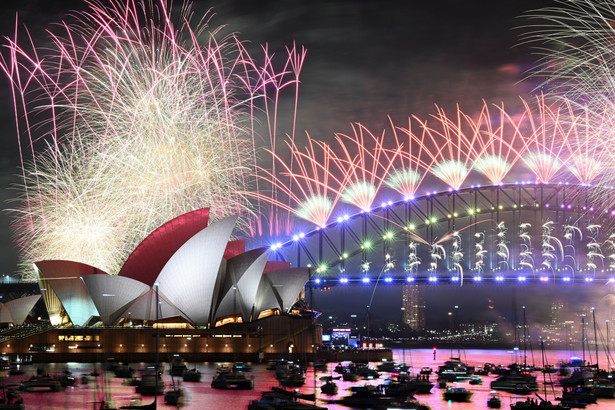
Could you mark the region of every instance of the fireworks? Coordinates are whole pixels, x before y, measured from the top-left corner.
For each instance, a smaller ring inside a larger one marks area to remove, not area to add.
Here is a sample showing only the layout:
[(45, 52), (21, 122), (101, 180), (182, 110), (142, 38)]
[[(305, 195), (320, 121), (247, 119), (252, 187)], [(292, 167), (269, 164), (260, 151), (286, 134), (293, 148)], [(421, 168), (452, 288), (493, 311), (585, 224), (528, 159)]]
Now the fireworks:
[[(272, 183), (293, 198), (292, 203), (284, 208), (297, 216), (322, 226), (327, 223), (336, 203), (342, 201), (355, 205), (360, 211), (369, 211), (376, 200), (385, 187), (392, 188), (406, 198), (414, 198), (421, 187), (458, 190), (470, 179), (480, 184), (486, 179), (491, 185), (500, 185), (517, 172), (533, 173), (533, 180), (540, 183), (569, 182), (587, 185), (601, 182), (609, 154), (598, 141), (606, 130), (604, 122), (598, 124), (576, 115), (570, 104), (558, 105), (541, 96), (528, 100), (522, 100), (523, 111), (514, 114), (506, 111), (503, 105), (491, 106), (485, 103), (481, 111), (473, 117), (458, 108), (452, 118), (438, 107), (437, 114), (425, 121), (415, 117), (410, 117), (407, 128), (391, 124), (393, 138), (385, 138), (388, 130), (383, 130), (378, 137), (361, 125), (353, 126), (354, 136), (338, 135), (332, 145), (318, 144), (326, 149), (326, 159), (316, 156), (312, 148), (307, 149), (303, 159), (308, 159), (312, 166), (307, 168), (296, 154), (301, 148), (293, 144), (292, 160), (276, 157), (285, 166), (284, 173), (295, 185), (291, 194), (288, 183), (278, 177), (270, 179)], [(317, 186), (318, 190), (301, 188), (299, 181)], [(444, 187), (438, 185), (432, 176), (445, 183)], [(316, 142), (309, 140), (311, 148)]]
[[(205, 23), (208, 17), (193, 25), (188, 4), (176, 17), (164, 1), (114, 0), (106, 7), (95, 1), (88, 2), (89, 9), (53, 31), (45, 48), (8, 38), (7, 53), (0, 66), (11, 81), (24, 172), (21, 202), (14, 210), (17, 240), (24, 253), (24, 271), (30, 271), (29, 261), (48, 259), (66, 259), (87, 263), (114, 274), (137, 244), (156, 227), (182, 213), (205, 206), (210, 207), (214, 218), (240, 213), (246, 232), (259, 234), (291, 232), (294, 216), (321, 227), (329, 224), (339, 202), (368, 213), (380, 197), (389, 199), (391, 190), (410, 200), (425, 190), (459, 190), (470, 184), (500, 185), (522, 174), (540, 183), (564, 182), (612, 185), (615, 173), (611, 165), (615, 156), (610, 129), (615, 124), (611, 96), (615, 93), (611, 71), (614, 10), (604, 2), (572, 1), (566, 7), (545, 9), (527, 16), (540, 22), (524, 40), (545, 42), (545, 59), (536, 75), (546, 77), (547, 94), (521, 100), (521, 108), (513, 111), (485, 102), (479, 112), (467, 113), (458, 106), (452, 113), (436, 106), (435, 114), (425, 119), (410, 114), (407, 124), (390, 123), (390, 128), (375, 131), (355, 122), (350, 133), (333, 133), (327, 141), (296, 138), (297, 87), (306, 52), (293, 45), (280, 59), (263, 46), (259, 64), (234, 34), (224, 37)], [(551, 266), (553, 237), (545, 226), (541, 262), (531, 256), (532, 244), (524, 227), (518, 233), (526, 253), (518, 264), (533, 269), (540, 263)], [(292, 115), (286, 131), (278, 114), (278, 104), (285, 89), (294, 93)], [(510, 256), (505, 225), (496, 245), (499, 264), (509, 265)], [(446, 256), (444, 248), (432, 238), (427, 242), (433, 271)], [(485, 264), (483, 237), (476, 245), (473, 270), (482, 272)], [(462, 251), (457, 252), (453, 263), (462, 275)], [(419, 256), (409, 257), (411, 267), (421, 263)], [(587, 253), (599, 259), (597, 249)]]
[[(245, 193), (251, 181), (257, 159), (254, 147), (256, 117), (260, 104), (271, 124), (269, 135), (273, 144), (278, 123), (275, 111), (280, 90), (297, 82), (305, 52), (289, 48), (282, 72), (273, 70), (273, 57), (265, 50), (262, 65), (258, 65), (235, 36), (220, 37), (218, 32), (201, 23), (192, 24), (190, 6), (184, 5), (180, 16), (174, 16), (164, 0), (153, 3), (132, 0), (112, 2), (104, 6), (94, 1), (88, 3), (89, 9), (49, 34), (49, 42), (43, 49), (32, 43), (23, 48), (16, 37), (8, 40), (8, 57), (0, 64), (11, 82), (22, 154), (31, 153), (22, 163), (24, 171), (22, 205), (15, 210), (17, 240), (23, 251), (26, 273), (31, 270), (29, 262), (47, 259), (66, 259), (90, 264), (115, 274), (128, 255), (144, 237), (161, 224), (187, 211), (206, 206), (218, 217), (233, 214), (243, 215), (245, 228), (250, 230), (252, 205)], [(275, 91), (271, 100), (269, 93), (270, 83)]]

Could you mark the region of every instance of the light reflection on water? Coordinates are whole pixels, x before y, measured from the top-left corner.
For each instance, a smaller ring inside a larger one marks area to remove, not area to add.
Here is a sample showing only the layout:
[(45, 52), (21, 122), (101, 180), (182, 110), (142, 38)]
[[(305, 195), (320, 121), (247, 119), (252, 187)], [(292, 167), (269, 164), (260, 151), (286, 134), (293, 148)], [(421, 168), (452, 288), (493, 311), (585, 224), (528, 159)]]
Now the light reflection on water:
[[(135, 387), (122, 385), (122, 379), (113, 377), (113, 373), (107, 372), (105, 376), (91, 377), (88, 384), (78, 384), (61, 393), (31, 392), (23, 392), (22, 396), (27, 409), (96, 409), (95, 404), (108, 395), (120, 406), (129, 404), (131, 399), (140, 395), (135, 394)], [(278, 385), (273, 371), (268, 371), (265, 364), (255, 365), (250, 375), (254, 377), (255, 389), (234, 391), (212, 389), (210, 384), (217, 367), (217, 363), (187, 363), (191, 367), (196, 366), (203, 374), (202, 382), (198, 383), (182, 382), (189, 399), (188, 409), (246, 409), (251, 400), (260, 398), (260, 392)], [(429, 405), (433, 410), (444, 409), (486, 409), (490, 391), (489, 384), (496, 376), (482, 376), (483, 385), (471, 385), (466, 381), (456, 383), (460, 387), (464, 387), (474, 392), (470, 403), (452, 403), (442, 400), (442, 390), (438, 388), (434, 374), (431, 378), (435, 385), (430, 394), (416, 396), (421, 403)], [(438, 350), (435, 361), (432, 349), (394, 350), (394, 361), (412, 366), (413, 373), (418, 373), (423, 366), (435, 369), (452, 355), (458, 356), (458, 351)], [(348, 390), (353, 385), (371, 384), (376, 385), (382, 384), (389, 374), (384, 372), (379, 379), (353, 383), (338, 380), (339, 391), (337, 396), (327, 396), (320, 393), (319, 386), (323, 383), (317, 380), (326, 373), (318, 372), (315, 378), (309, 369), (306, 385), (298, 389), (302, 393), (313, 393), (315, 386), (319, 404), (332, 409), (349, 409), (347, 407), (327, 402), (351, 394)], [(467, 350), (459, 352), (463, 361), (476, 367), (489, 363), (508, 365), (516, 361), (523, 362), (523, 353), (504, 350)], [(41, 366), (50, 374), (59, 373), (67, 366), (78, 379), (83, 374), (92, 372), (94, 364), (74, 363), (66, 364), (46, 364)], [(546, 351), (547, 363), (552, 364), (571, 359), (570, 351)], [(10, 376), (5, 379), (6, 386), (16, 385), (36, 372), (36, 365), (23, 367), (27, 374), (20, 376)], [(597, 405), (591, 405), (590, 409), (615, 409), (615, 400), (600, 399)], [(541, 353), (527, 351), (527, 364), (542, 365)], [(511, 395), (501, 391), (503, 409), (510, 408)], [(158, 409), (171, 409), (175, 407), (165, 405), (163, 397), (158, 395)], [(168, 364), (166, 364), (163, 380), (168, 387), (171, 383), (171, 377), (168, 373)], [(607, 368), (606, 356), (602, 355), (599, 359), (600, 367)], [(329, 374), (339, 376), (332, 371), (337, 363), (329, 363)], [(542, 386), (543, 378), (542, 373), (537, 373), (538, 381)], [(143, 397), (144, 404), (152, 401), (154, 397)], [(134, 369), (142, 368), (144, 364), (133, 364)], [(553, 394), (549, 390), (548, 398), (553, 401)], [(560, 393), (556, 383), (556, 396)]]

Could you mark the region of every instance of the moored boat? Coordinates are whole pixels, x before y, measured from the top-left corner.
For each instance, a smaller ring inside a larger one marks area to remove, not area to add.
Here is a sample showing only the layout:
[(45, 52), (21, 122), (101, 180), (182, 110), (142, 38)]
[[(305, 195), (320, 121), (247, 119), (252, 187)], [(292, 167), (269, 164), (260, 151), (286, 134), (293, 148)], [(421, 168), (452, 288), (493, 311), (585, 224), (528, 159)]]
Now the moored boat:
[(457, 402), (468, 402), (471, 398), (474, 393), (462, 387), (447, 387), (443, 394), (444, 401), (445, 400)]
[(243, 373), (239, 372), (218, 372), (211, 382), (211, 387), (218, 389), (229, 389), (246, 390), (253, 389), (253, 380), (246, 377)]
[(323, 394), (331, 395), (335, 395), (338, 391), (338, 387), (336, 383), (335, 384), (332, 380), (328, 380), (322, 385), (321, 385), (320, 389)]
[(442, 378), (451, 381), (470, 378), (474, 371), (474, 367), (468, 365), (464, 363), (458, 358), (453, 357), (449, 360), (439, 367), (437, 373), (439, 378)]
[(501, 408), (502, 402), (499, 394), (494, 392), (491, 392), (489, 398), (487, 402), (487, 407), (490, 408)]

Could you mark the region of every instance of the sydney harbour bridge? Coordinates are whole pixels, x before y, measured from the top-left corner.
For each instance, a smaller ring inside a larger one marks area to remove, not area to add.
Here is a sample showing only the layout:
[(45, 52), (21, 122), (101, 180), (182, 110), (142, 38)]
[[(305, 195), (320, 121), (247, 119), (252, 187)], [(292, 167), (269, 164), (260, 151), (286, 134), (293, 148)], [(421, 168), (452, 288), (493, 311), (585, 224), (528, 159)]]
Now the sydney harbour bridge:
[(605, 283), (615, 281), (615, 236), (612, 231), (615, 212), (604, 199), (612, 193), (612, 188), (560, 182), (554, 184), (522, 181), (513, 183), (484, 186), (476, 185), (460, 189), (429, 193), (410, 199), (383, 202), (369, 211), (340, 215), (332, 222), (308, 231), (296, 233), (271, 245), (275, 259), (290, 261), (293, 266), (308, 266), (312, 268), (314, 285), (323, 287), (353, 284), (373, 284), (377, 281), (390, 284), (437, 283), (469, 284), (486, 282), (507, 284), (532, 283)]

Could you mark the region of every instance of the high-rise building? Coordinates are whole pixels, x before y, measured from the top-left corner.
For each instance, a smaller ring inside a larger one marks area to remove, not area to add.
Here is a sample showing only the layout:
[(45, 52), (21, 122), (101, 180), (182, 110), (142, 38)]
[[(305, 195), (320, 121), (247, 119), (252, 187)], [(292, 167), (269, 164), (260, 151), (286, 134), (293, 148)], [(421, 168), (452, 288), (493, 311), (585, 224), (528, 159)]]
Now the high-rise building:
[(414, 330), (420, 329), (424, 329), (426, 324), (426, 302), (424, 286), (413, 284), (402, 285), (402, 321)]
[(568, 305), (567, 301), (563, 300), (556, 300), (551, 303), (550, 320), (550, 325), (559, 325), (564, 322), (567, 318), (568, 314)]

